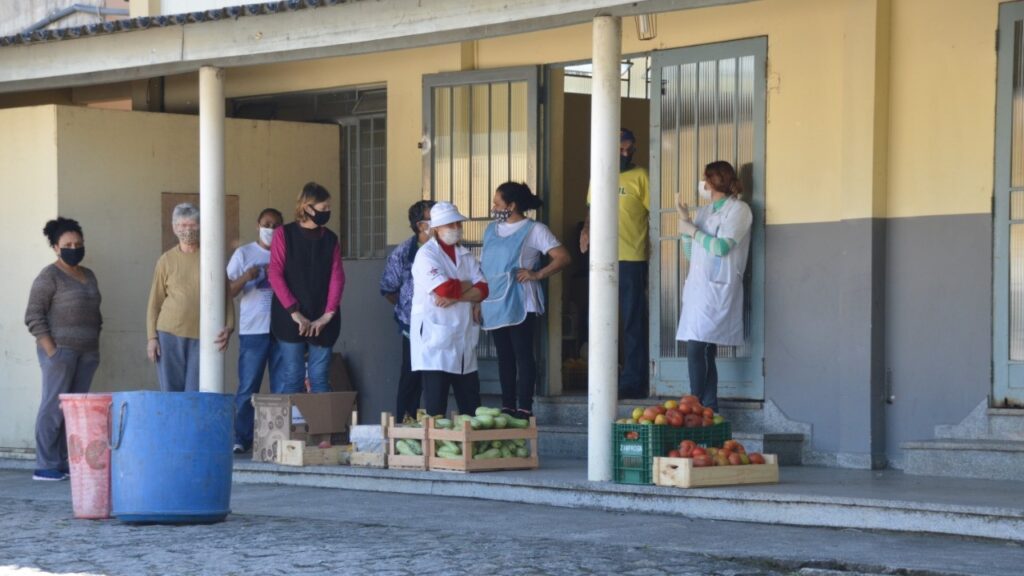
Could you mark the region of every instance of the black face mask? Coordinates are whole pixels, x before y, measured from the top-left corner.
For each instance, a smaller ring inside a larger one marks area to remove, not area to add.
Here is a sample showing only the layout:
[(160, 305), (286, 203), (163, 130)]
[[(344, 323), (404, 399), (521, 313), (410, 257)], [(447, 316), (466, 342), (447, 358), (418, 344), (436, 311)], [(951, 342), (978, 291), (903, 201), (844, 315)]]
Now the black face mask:
[(309, 206), (309, 208), (313, 213), (311, 217), (312, 222), (318, 226), (324, 226), (329, 222), (331, 214), (331, 210), (324, 211), (320, 211), (316, 210), (313, 206)]
[(68, 265), (73, 267), (76, 266), (84, 259), (85, 251), (85, 247), (80, 247), (76, 248), (60, 248), (60, 259)]
[(620, 155), (620, 172), (624, 172), (628, 170), (632, 167), (632, 154), (628, 154), (630, 155), (624, 156)]

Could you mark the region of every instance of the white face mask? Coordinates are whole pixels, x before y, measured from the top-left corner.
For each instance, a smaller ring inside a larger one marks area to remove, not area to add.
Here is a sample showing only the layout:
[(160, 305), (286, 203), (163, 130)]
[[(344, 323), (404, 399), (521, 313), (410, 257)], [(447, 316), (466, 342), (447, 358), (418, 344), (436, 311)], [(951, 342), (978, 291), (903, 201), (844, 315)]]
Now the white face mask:
[(697, 191), (700, 198), (706, 200), (711, 198), (711, 191), (708, 187), (706, 181), (702, 180), (698, 182)]
[(275, 229), (269, 228), (260, 227), (259, 232), (259, 236), (260, 240), (264, 245), (269, 246), (271, 245)]
[(437, 230), (438, 238), (447, 245), (455, 245), (462, 239), (462, 230), (457, 228), (445, 228)]

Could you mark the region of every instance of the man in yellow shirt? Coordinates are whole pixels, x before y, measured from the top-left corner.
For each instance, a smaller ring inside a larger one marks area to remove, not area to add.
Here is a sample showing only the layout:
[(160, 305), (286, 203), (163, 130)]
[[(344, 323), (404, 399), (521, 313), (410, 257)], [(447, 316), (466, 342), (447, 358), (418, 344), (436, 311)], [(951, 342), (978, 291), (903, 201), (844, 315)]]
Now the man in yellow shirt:
[[(630, 130), (624, 128), (620, 132), (619, 215), (618, 230), (619, 262), (619, 308), (623, 355), (622, 370), (618, 383), (619, 399), (634, 399), (647, 397), (649, 390), (649, 379), (646, 364), (648, 354), (647, 311), (647, 292), (650, 194), (648, 172), (631, 161), (636, 150), (636, 138)], [(589, 250), (589, 229), (590, 219), (588, 213), (580, 241), (581, 253)], [(586, 204), (590, 204), (589, 190)]]

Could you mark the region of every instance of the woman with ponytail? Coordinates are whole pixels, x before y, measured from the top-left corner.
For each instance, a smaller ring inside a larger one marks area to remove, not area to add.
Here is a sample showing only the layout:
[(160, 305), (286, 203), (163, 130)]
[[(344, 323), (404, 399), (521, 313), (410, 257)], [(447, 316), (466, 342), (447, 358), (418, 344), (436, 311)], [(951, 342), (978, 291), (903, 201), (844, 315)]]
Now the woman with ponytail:
[(686, 342), (691, 393), (699, 398), (703, 405), (718, 411), (716, 354), (718, 346), (738, 346), (744, 343), (743, 307), (744, 303), (743, 282), (749, 250), (752, 213), (749, 205), (741, 199), (742, 186), (732, 165), (724, 160), (707, 164), (703, 180), (697, 184), (699, 197), (709, 202), (697, 210), (696, 218), (691, 220), (688, 206), (677, 197), (680, 230), (690, 267), (683, 290), (682, 309), (676, 339)]
[[(543, 292), (539, 282), (557, 273), (570, 264), (571, 256), (545, 225), (527, 217), (526, 213), (540, 208), (543, 203), (524, 183), (507, 182), (498, 186), (492, 202), (492, 222), (485, 231), (481, 263), (482, 270), (489, 287), (489, 297), (481, 303), (483, 327), (491, 332), (498, 355), (499, 375), (502, 391), (503, 412), (522, 418), (532, 416), (532, 405), (536, 379), (536, 366), (533, 347), (534, 325), (537, 317), (544, 313)], [(542, 254), (549, 257), (548, 264), (540, 266)]]

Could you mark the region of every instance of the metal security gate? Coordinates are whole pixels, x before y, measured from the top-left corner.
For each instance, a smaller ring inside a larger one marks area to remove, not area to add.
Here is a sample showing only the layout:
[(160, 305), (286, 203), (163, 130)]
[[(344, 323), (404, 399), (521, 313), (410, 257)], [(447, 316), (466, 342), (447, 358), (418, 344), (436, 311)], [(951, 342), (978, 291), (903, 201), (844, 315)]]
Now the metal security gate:
[(1024, 3), (1003, 4), (1000, 8), (998, 66), (994, 219), (994, 238), (993, 405), (1003, 407), (1024, 407)]
[[(490, 208), (494, 191), (498, 185), (509, 180), (525, 182), (537, 193), (539, 104), (538, 93), (539, 69), (534, 66), (509, 69), (424, 76), (424, 141), (423, 188), (426, 198), (454, 203), (470, 221), (464, 223), (464, 243), (479, 257), (485, 228), (490, 221)], [(489, 394), (500, 393), (495, 349), (487, 332), (483, 332), (478, 350), (481, 391)], [(538, 362), (539, 373), (543, 373), (543, 362)]]
[(748, 341), (741, 347), (719, 347), (719, 396), (726, 398), (763, 400), (764, 159), (766, 38), (760, 38), (653, 53), (652, 71), (651, 243), (652, 247), (650, 301), (651, 366), (654, 392), (659, 395), (677, 395), (689, 393), (685, 343), (675, 340), (688, 266), (678, 234), (675, 206), (677, 192), (692, 207), (706, 204), (697, 195), (697, 182), (703, 179), (703, 167), (714, 160), (727, 160), (735, 166), (744, 185), (744, 200), (750, 203), (754, 217), (750, 255), (745, 281), (745, 327)]

